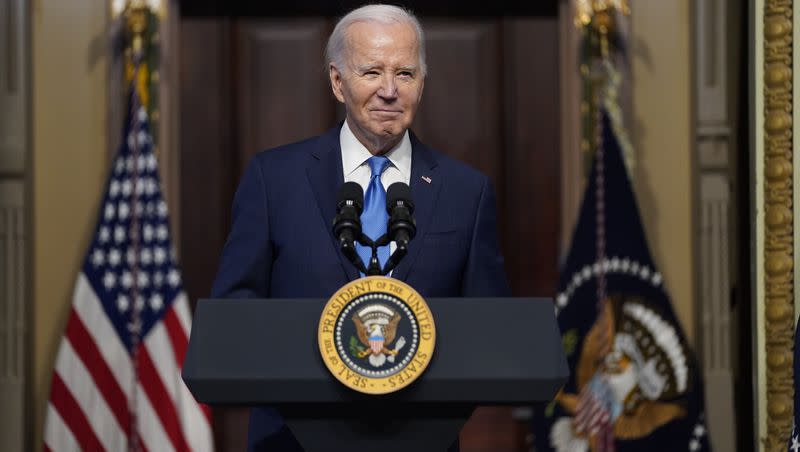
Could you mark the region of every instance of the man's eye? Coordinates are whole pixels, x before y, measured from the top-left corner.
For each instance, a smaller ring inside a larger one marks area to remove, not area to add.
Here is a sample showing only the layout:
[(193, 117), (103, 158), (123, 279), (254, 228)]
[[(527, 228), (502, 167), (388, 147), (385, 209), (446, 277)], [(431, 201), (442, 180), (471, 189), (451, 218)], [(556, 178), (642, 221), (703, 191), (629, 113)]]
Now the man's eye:
[(403, 71), (398, 74), (399, 75), (403, 77), (413, 77), (413, 73), (408, 71)]
[(373, 70), (372, 70), (365, 72), (365, 75), (378, 75), (378, 72)]

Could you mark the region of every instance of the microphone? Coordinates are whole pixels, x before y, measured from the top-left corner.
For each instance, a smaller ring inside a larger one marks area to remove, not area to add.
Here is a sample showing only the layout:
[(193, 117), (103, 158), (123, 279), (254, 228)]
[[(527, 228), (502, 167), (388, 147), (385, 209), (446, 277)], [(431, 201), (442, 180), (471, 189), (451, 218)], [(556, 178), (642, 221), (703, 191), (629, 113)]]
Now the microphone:
[(390, 240), (395, 241), (397, 246), (397, 250), (402, 250), (404, 255), (407, 249), (408, 244), (414, 237), (416, 233), (416, 225), (413, 217), (414, 205), (411, 199), (411, 190), (408, 184), (397, 182), (389, 186), (387, 193), (387, 210), (390, 216), (387, 229)]
[(343, 253), (362, 273), (366, 274), (366, 270), (362, 261), (358, 254), (354, 243), (362, 234), (360, 216), (363, 210), (363, 200), (364, 196), (362, 187), (357, 182), (347, 182), (341, 186), (338, 193), (337, 200), (337, 214), (333, 222), (333, 232), (334, 236), (339, 242), (339, 246)]

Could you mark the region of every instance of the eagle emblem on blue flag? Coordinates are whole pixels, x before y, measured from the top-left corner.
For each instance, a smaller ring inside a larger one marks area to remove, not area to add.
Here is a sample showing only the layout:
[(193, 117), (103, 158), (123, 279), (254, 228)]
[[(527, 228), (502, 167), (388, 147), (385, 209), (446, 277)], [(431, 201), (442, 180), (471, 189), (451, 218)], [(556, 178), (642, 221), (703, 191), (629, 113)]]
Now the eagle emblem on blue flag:
[(533, 450), (565, 452), (684, 451), (694, 452), (710, 450), (705, 421), (702, 379), (696, 361), (673, 310), (662, 276), (651, 257), (616, 133), (620, 129), (604, 110), (599, 121), (599, 146), (584, 194), (579, 218), (572, 236), (571, 246), (561, 269), (555, 304), (564, 349), (571, 372), (570, 377), (553, 402), (535, 411), (532, 425)]
[[(686, 416), (686, 409), (681, 403), (671, 402), (688, 390), (688, 365), (686, 349), (673, 327), (651, 306), (643, 299), (618, 296), (605, 300), (603, 313), (599, 315), (584, 339), (576, 371), (577, 393), (561, 392), (556, 399), (567, 415), (556, 420), (550, 435), (550, 442), (558, 450), (589, 450), (591, 443), (611, 439), (602, 437), (605, 431), (620, 439), (640, 439), (669, 422)], [(614, 339), (610, 341), (600, 340), (603, 335)]]

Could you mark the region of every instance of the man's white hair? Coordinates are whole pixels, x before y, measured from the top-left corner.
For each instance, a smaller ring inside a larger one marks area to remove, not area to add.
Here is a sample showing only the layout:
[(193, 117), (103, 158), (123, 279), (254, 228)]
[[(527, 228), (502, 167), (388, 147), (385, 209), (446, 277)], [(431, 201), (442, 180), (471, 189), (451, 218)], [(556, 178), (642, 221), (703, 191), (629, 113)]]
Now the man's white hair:
[(356, 9), (343, 16), (337, 23), (329, 38), (326, 49), (326, 64), (332, 63), (341, 71), (345, 70), (345, 57), (348, 50), (347, 41), (347, 30), (349, 26), (357, 22), (375, 22), (386, 24), (406, 23), (412, 26), (416, 33), (419, 57), (419, 65), (422, 76), (426, 76), (427, 70), (425, 55), (425, 43), (423, 30), (417, 18), (409, 11), (398, 6), (382, 4), (371, 4)]

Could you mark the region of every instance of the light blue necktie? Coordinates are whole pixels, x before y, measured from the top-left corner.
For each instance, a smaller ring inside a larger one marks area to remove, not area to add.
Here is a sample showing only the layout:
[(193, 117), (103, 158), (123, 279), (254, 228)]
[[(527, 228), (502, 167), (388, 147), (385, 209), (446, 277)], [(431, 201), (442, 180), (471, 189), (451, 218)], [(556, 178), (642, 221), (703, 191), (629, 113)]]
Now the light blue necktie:
[[(373, 156), (367, 160), (371, 170), (371, 177), (365, 195), (364, 209), (361, 216), (362, 232), (374, 241), (378, 239), (387, 232), (388, 213), (386, 207), (386, 193), (381, 181), (381, 176), (390, 163), (386, 156)], [(357, 244), (357, 250), (366, 267), (369, 267), (372, 248)], [(377, 254), (382, 269), (389, 257), (389, 245), (379, 247)]]

